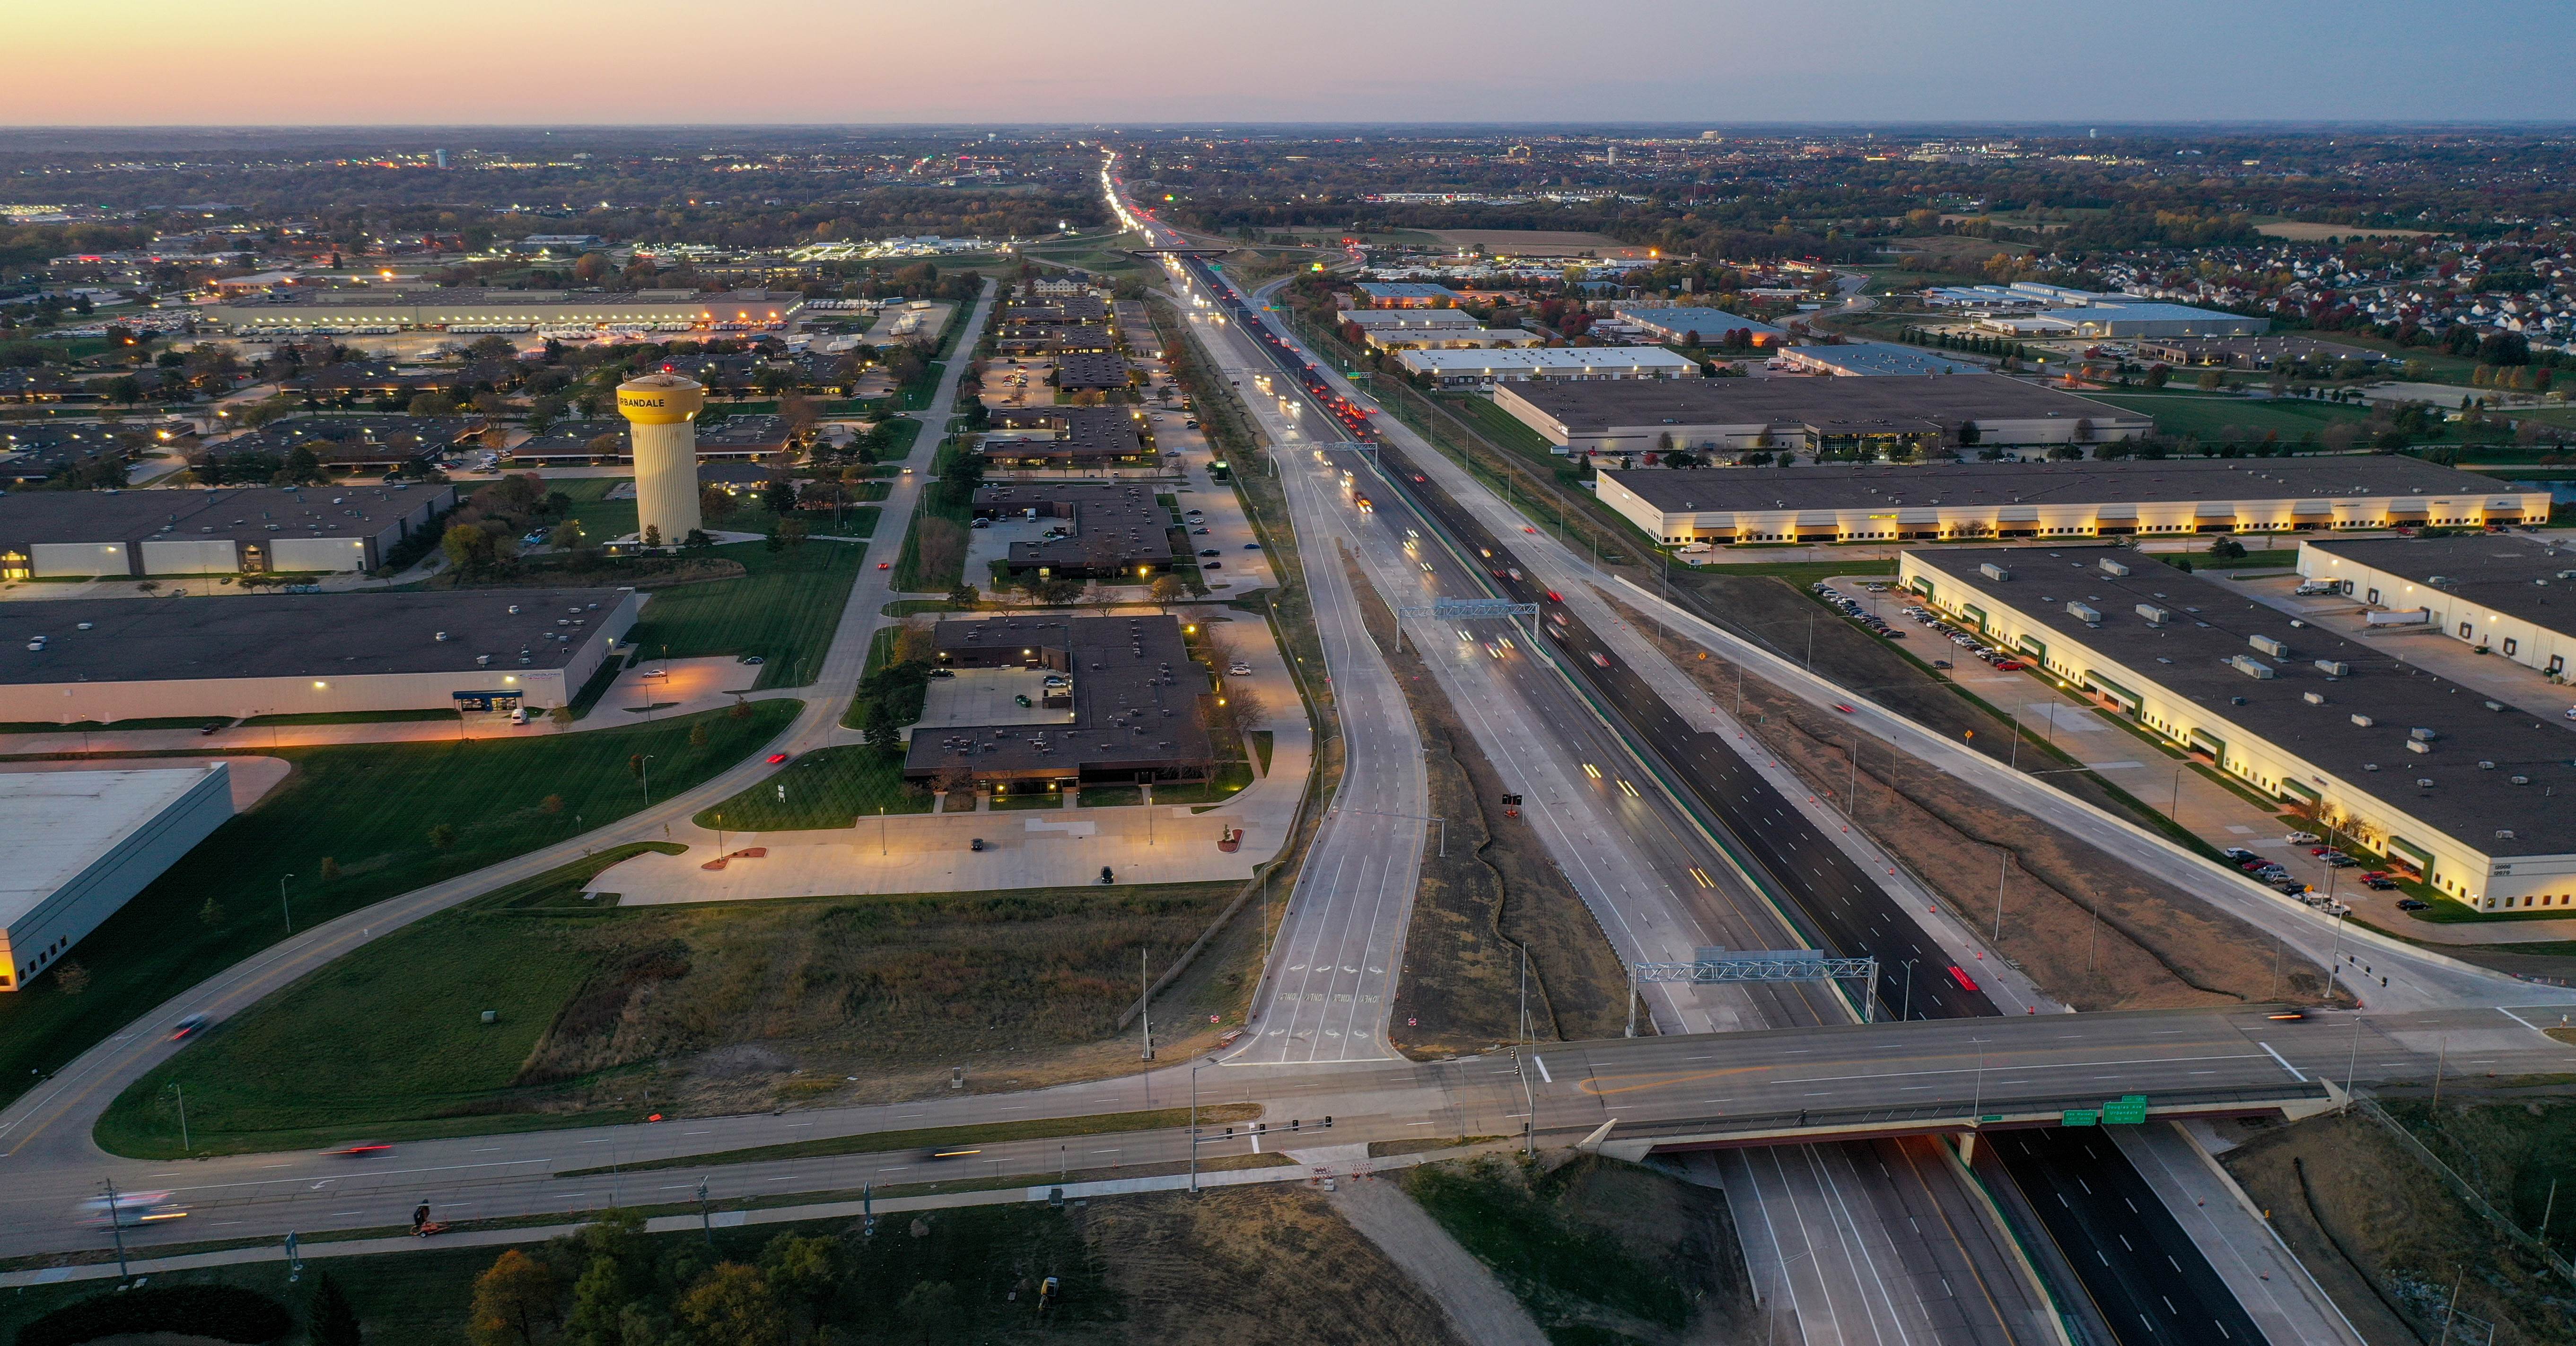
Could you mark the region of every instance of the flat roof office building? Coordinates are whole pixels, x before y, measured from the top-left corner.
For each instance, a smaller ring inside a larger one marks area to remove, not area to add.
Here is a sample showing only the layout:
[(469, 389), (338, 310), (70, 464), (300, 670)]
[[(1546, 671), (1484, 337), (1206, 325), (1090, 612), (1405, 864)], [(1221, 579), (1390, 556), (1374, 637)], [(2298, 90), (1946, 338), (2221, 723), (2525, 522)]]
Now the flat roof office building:
[(1431, 309), (1393, 309), (1345, 310), (1336, 315), (1339, 321), (1368, 333), (1396, 330), (1419, 330), (1449, 327), (1473, 328), (1481, 326), (1483, 320), (1470, 312), (1454, 308)]
[(1122, 389), (1130, 386), (1130, 372), (1125, 358), (1116, 354), (1073, 352), (1053, 357), (1053, 378), (1057, 387), (1069, 391)]
[(956, 773), (978, 783), (1144, 783), (1206, 780), (1216, 761), (1200, 701), (1211, 693), (1208, 670), (1191, 659), (1178, 618), (1160, 615), (1080, 617), (1002, 617), (938, 622), (934, 632), (940, 667), (1044, 670), (1064, 676), (1070, 686), (1043, 690), (1048, 707), (1069, 710), (1067, 722), (919, 730), (910, 739), (904, 769), (907, 779), (926, 780)]
[(1934, 351), (1896, 343), (1854, 342), (1846, 344), (1786, 347), (1775, 352), (1773, 358), (1803, 372), (1842, 377), (1870, 377), (1983, 374), (1992, 373), (1991, 367), (1946, 356)]
[(2421, 612), (2426, 626), (2481, 650), (2495, 652), (2544, 673), (2563, 678), (2576, 651), (2576, 547), (2546, 536), (2500, 534), (2441, 538), (2348, 539), (2304, 542), (2298, 557), (2298, 571), (2307, 580), (2331, 582), (2357, 601), (2393, 612)]
[(124, 491), (48, 491), (0, 494), (0, 579), (365, 571), (379, 566), (396, 545), (433, 524), (457, 503), (453, 486), (396, 485), (376, 487), (238, 488)]
[(1493, 387), (1501, 384), (1698, 379), (1701, 370), (1698, 362), (1658, 347), (1584, 347), (1469, 350), (1401, 350), (1395, 356), (1408, 374), (1429, 378), (1436, 386), (1447, 388)]
[(229, 767), (219, 762), (181, 768), (29, 771), (0, 774), (0, 847), (11, 859), (0, 879), (0, 991), (20, 991), (234, 814)]
[(1666, 383), (1529, 383), (1495, 390), (1496, 405), (1539, 432), (1560, 452), (1641, 453), (1668, 435), (1674, 447), (1699, 452), (1769, 448), (1801, 451), (1910, 448), (1926, 453), (1956, 439), (1963, 424), (1974, 423), (1980, 446), (2031, 446), (2110, 441), (2146, 435), (2154, 429), (2151, 416), (1993, 373), (1817, 379), (1687, 379)]
[(2054, 679), (2172, 746), (2312, 818), (2474, 909), (2494, 911), (2576, 906), (2576, 814), (2564, 799), (2576, 786), (2576, 738), (2546, 715), (2507, 705), (2310, 626), (2293, 629), (2284, 613), (2123, 548), (1910, 550), (1901, 557), (1900, 582), (1936, 609), (2034, 661)]
[(386, 286), (343, 290), (303, 291), (231, 300), (211, 306), (208, 316), (235, 334), (424, 329), (514, 333), (545, 327), (582, 327), (669, 331), (766, 329), (782, 325), (804, 306), (801, 294), (751, 290), (720, 295), (687, 290), (589, 291), (508, 290)]
[(1660, 340), (1679, 343), (1695, 337), (1702, 345), (1719, 345), (1730, 333), (1741, 332), (1755, 345), (1772, 345), (1786, 337), (1782, 328), (1716, 308), (1684, 306), (1621, 306), (1613, 309), (1613, 317), (1649, 331)]
[(1437, 284), (1401, 282), (1397, 283), (1361, 283), (1354, 288), (1370, 307), (1379, 309), (1453, 307), (1460, 297), (1457, 292)]
[(2317, 456), (2266, 460), (2137, 460), (1843, 465), (1761, 468), (1604, 470), (1597, 474), (1599, 498), (1653, 536), (1673, 544), (1999, 539), (2046, 539), (2376, 529), (2448, 520), (2467, 525), (2546, 519), (2549, 494), (2409, 458), (2384, 456)]
[(475, 589), (471, 590), (58, 600), (0, 603), (0, 720), (39, 723), (103, 722), (156, 718), (223, 720), (269, 714), (406, 710), (502, 711), (569, 705), (631, 628), (643, 600), (635, 589)]
[(1141, 432), (1144, 423), (1140, 411), (1126, 406), (1083, 407), (1045, 405), (996, 409), (992, 414), (992, 426), (977, 446), (988, 463), (1001, 468), (1068, 469), (1139, 465), (1150, 455)]
[(1043, 578), (1099, 579), (1140, 584), (1153, 573), (1170, 569), (1175, 557), (1173, 516), (1150, 483), (1035, 481), (983, 486), (976, 490), (972, 508), (980, 519), (1060, 520), (1044, 538), (1010, 542), (1005, 566), (1013, 576), (1035, 574)]

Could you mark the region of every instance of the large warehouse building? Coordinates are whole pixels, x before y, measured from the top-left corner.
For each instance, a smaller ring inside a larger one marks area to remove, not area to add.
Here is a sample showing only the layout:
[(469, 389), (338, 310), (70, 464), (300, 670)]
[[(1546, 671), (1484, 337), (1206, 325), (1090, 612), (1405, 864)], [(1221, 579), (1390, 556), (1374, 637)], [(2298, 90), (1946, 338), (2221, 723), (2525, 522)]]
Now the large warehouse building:
[(1700, 363), (1659, 347), (1583, 347), (1450, 350), (1405, 349), (1395, 353), (1400, 366), (1409, 374), (1426, 378), (1441, 388), (1488, 388), (1521, 383), (1556, 384), (1698, 379)]
[(0, 722), (103, 723), (142, 718), (230, 719), (271, 714), (444, 709), (493, 713), (570, 705), (634, 623), (643, 599), (635, 589), (506, 589), (166, 598), (85, 599), (0, 603)]
[(357, 289), (283, 293), (232, 300), (211, 306), (210, 317), (235, 334), (383, 331), (434, 328), (456, 331), (513, 332), (548, 327), (622, 328), (665, 331), (766, 329), (780, 326), (804, 306), (801, 294), (760, 290), (708, 295), (689, 290), (590, 291), (369, 287)]
[(2352, 539), (2303, 543), (2297, 564), (2302, 577), (2336, 583), (2342, 593), (2370, 605), (2398, 612), (2420, 612), (2431, 629), (2551, 675), (2565, 675), (2576, 650), (2576, 547), (2545, 536), (2483, 535), (2424, 539)]
[(0, 846), (11, 859), (0, 878), (0, 992), (21, 990), (197, 844), (234, 815), (229, 766), (218, 762), (186, 768), (34, 771), (0, 774)]
[(2576, 814), (2557, 795), (2576, 791), (2575, 737), (2545, 716), (2497, 702), (2311, 626), (2293, 629), (2287, 616), (2231, 590), (2117, 548), (1908, 550), (1901, 560), (1900, 582), (1939, 611), (2028, 656), (2055, 678), (2154, 736), (2337, 831), (2338, 838), (2384, 856), (2390, 865), (2481, 911), (2576, 907)]
[(24, 492), (0, 495), (0, 580), (252, 573), (323, 573), (372, 570), (404, 539), (431, 526), (457, 503), (454, 487), (393, 485), (185, 490)]
[(2544, 520), (2550, 508), (2549, 493), (2400, 456), (2313, 456), (2254, 460), (2122, 460), (2024, 463), (1937, 463), (1918, 466), (1846, 465), (1769, 468), (1604, 470), (1596, 475), (1599, 498), (1653, 536), (1673, 544), (1933, 540), (1968, 538), (2074, 539), (2115, 536), (2358, 530), (2420, 525), (2478, 526)]
[(1963, 425), (1974, 424), (1976, 444), (1988, 447), (2033, 446), (2116, 440), (2147, 435), (2153, 428), (2152, 417), (2001, 375), (1978, 373), (1855, 378), (1709, 379), (1633, 384), (1529, 383), (1495, 389), (1495, 405), (1535, 429), (1561, 453), (1638, 453), (1651, 450), (1668, 435), (1673, 447), (1699, 452), (1764, 448), (1802, 451), (1910, 448), (1927, 451), (1957, 440)]

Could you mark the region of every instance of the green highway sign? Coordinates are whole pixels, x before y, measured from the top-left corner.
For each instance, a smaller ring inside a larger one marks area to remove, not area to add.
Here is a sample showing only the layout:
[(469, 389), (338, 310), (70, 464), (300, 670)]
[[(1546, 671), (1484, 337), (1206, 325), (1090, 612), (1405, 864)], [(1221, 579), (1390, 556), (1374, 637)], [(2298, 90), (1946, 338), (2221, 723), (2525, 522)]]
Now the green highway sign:
[(2104, 1124), (2127, 1125), (2143, 1124), (2146, 1120), (2147, 1110), (2147, 1098), (2143, 1095), (2126, 1095), (2116, 1100), (2106, 1102), (2101, 1109), (2101, 1119)]
[(2005, 1119), (2003, 1114), (1989, 1114), (1978, 1117), (1979, 1122), (1999, 1122)]
[(2088, 1109), (2067, 1109), (2062, 1114), (2062, 1125), (2069, 1127), (2087, 1127), (2096, 1126), (2100, 1123), (2101, 1115), (2099, 1111)]

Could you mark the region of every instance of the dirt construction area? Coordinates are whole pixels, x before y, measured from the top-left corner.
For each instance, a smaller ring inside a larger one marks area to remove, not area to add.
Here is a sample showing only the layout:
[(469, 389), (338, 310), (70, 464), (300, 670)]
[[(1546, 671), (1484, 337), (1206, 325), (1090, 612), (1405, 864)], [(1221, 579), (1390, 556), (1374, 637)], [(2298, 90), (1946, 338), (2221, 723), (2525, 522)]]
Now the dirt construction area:
[[(2310, 1001), (2322, 992), (2323, 973), (2278, 957), (2272, 941), (2159, 876), (2147, 874), (1961, 784), (1957, 779), (1852, 732), (1849, 725), (1693, 644), (1666, 637), (1662, 649), (1724, 705), (1734, 705), (1740, 678), (1743, 720), (1820, 798), (1847, 804), (1853, 820), (1942, 898), (1962, 921), (1981, 930), (1994, 930), (2000, 895), (2000, 951), (2054, 998), (2084, 1010), (2190, 1007), (2286, 999)], [(1705, 594), (1702, 607), (1732, 614), (1731, 628), (1759, 630), (1796, 658), (1804, 650), (1807, 608), (1819, 614), (1813, 633), (1816, 671), (1955, 738), (2007, 747), (2013, 730), (1775, 577), (1699, 576), (1725, 582), (1721, 596)], [(2124, 806), (2086, 776), (2054, 777), (2071, 792), (2117, 813)], [(2059, 764), (2024, 745), (2029, 767), (2045, 769)], [(1630, 610), (1641, 632), (1656, 629)]]
[[(2244, 1140), (2219, 1158), (2371, 1346), (2413, 1346), (2440, 1341), (2563, 1342), (2576, 1338), (2570, 1285), (2484, 1220), (2382, 1126), (2358, 1114), (2323, 1115), (2289, 1127), (2220, 1123), (2222, 1138)], [(2455, 1291), (2461, 1317), (2446, 1337), (2442, 1315)]]

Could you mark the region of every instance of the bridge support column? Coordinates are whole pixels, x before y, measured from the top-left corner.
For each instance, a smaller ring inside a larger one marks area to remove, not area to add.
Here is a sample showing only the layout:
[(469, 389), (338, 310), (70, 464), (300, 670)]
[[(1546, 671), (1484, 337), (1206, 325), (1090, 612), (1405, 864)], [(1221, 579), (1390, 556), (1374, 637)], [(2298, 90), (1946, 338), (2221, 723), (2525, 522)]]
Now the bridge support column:
[(1978, 1133), (1972, 1130), (1960, 1134), (1958, 1150), (1960, 1160), (1963, 1165), (1973, 1166), (1975, 1145)]

